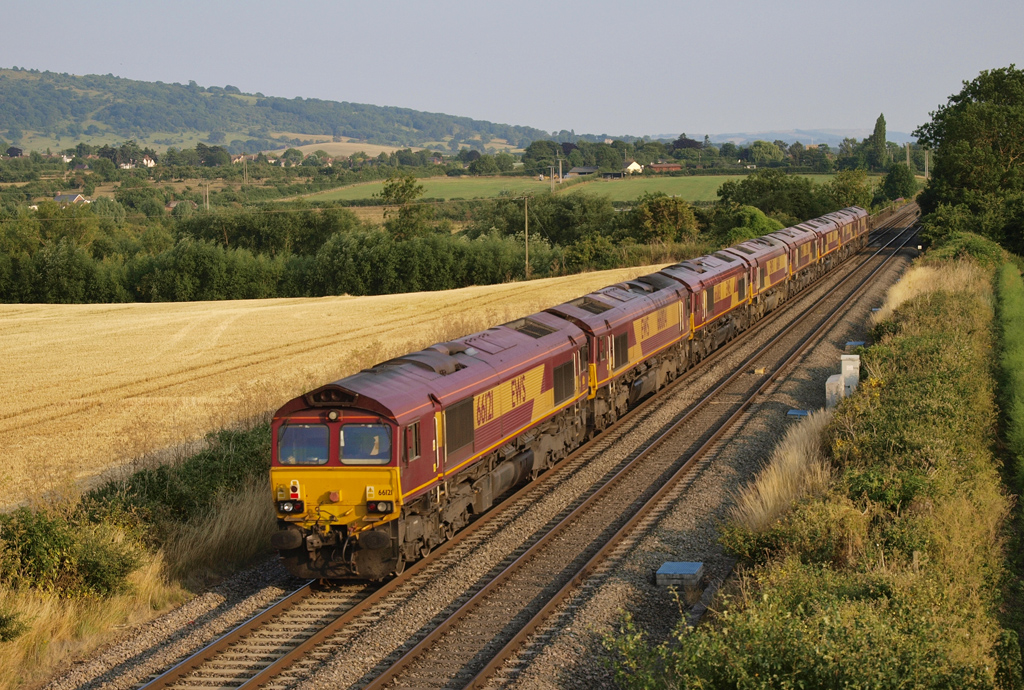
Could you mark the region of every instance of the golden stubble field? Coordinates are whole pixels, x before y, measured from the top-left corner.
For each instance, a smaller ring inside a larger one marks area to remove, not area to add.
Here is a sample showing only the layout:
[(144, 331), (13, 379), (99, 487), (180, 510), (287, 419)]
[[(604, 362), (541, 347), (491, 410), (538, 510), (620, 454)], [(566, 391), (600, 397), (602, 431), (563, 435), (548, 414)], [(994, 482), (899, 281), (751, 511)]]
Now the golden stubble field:
[(119, 471), (175, 459), (201, 442), (207, 432), (263, 419), (285, 401), (304, 391), (389, 358), (523, 316), (601, 287), (657, 270), (656, 266), (581, 274), (575, 276), (441, 292), (380, 296), (121, 305), (0, 305), (0, 369), (3, 385), (0, 401), (0, 475), (9, 505), (57, 492), (71, 494)]

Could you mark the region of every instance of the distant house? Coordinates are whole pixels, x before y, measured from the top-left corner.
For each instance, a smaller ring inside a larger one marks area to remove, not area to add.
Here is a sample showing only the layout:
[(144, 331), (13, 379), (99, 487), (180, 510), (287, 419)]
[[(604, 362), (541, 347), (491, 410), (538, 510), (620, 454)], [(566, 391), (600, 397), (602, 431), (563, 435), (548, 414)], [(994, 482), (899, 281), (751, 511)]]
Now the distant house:
[(60, 157), (63, 162), (66, 163), (71, 163), (73, 159), (73, 157), (69, 155), (63, 153)]
[(586, 175), (597, 173), (599, 168), (595, 166), (580, 166), (571, 168), (566, 175), (566, 177), (571, 178)]
[(148, 155), (144, 155), (144, 156), (140, 164), (141, 165), (147, 168), (151, 168), (156, 165), (156, 161)]
[(430, 160), (431, 164), (436, 165), (442, 165), (444, 162), (442, 157), (438, 156), (434, 156), (430, 158)]
[(12, 146), (7, 149), (6, 154), (9, 157), (13, 158), (18, 157), (22, 157), (24, 154), (23, 150), (18, 147)]
[(606, 172), (602, 173), (602, 179), (609, 180), (622, 179), (625, 173), (621, 171), (616, 172)]
[(682, 169), (682, 165), (678, 163), (653, 163), (646, 166), (650, 171), (658, 173), (664, 172), (679, 171)]
[(132, 161), (130, 161), (125, 163), (121, 163), (119, 166), (120, 169), (124, 169), (126, 170), (135, 168), (135, 163)]
[(63, 206), (74, 204), (89, 203), (82, 194), (59, 194), (54, 197), (55, 202)]
[(639, 164), (635, 161), (629, 161), (627, 165), (623, 169), (624, 174), (635, 174), (643, 172), (643, 166)]

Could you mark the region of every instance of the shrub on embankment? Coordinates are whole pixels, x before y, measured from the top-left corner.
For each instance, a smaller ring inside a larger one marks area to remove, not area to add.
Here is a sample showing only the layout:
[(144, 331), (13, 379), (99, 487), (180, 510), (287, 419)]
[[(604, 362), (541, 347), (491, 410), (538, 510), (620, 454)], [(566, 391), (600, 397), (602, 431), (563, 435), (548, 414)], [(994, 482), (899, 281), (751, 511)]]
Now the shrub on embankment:
[(220, 575), (268, 550), (270, 531), (276, 528), (270, 501), (266, 500), (266, 477), (269, 466), (269, 425), (263, 424), (247, 431), (222, 431), (208, 437), (206, 449), (171, 464), (139, 470), (79, 497), (45, 505), (37, 504), (0, 515), (0, 690), (36, 681), (54, 667), (101, 644), (111, 627), (140, 621), (188, 595), (181, 585), (202, 584), (209, 575)]
[(834, 480), (824, 495), (800, 500), (768, 527), (755, 529), (733, 522), (723, 528), (723, 544), (744, 558), (745, 570), (731, 593), (722, 597), (711, 620), (696, 628), (679, 627), (667, 643), (651, 647), (632, 626), (611, 643), (621, 655), (617, 678), (626, 687), (952, 687), (1021, 688), (1021, 653), (1016, 633), (1001, 626), (1002, 591), (1008, 577), (1003, 531), (1012, 504), (999, 476), (997, 385), (990, 243), (963, 236), (947, 247), (942, 259), (927, 258), (924, 263), (958, 261), (976, 277), (958, 284), (935, 281), (931, 289), (910, 297), (875, 328), (875, 343), (861, 354), (866, 377), (858, 391), (836, 409), (826, 437)]

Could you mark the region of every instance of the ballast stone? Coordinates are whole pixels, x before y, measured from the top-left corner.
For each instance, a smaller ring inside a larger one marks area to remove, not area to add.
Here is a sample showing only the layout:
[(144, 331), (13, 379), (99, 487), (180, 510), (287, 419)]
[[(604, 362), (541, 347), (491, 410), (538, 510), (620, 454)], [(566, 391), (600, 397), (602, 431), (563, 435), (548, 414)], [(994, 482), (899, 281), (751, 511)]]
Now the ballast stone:
[(666, 562), (657, 571), (655, 577), (656, 585), (668, 587), (695, 586), (699, 585), (704, 575), (704, 567), (702, 562)]

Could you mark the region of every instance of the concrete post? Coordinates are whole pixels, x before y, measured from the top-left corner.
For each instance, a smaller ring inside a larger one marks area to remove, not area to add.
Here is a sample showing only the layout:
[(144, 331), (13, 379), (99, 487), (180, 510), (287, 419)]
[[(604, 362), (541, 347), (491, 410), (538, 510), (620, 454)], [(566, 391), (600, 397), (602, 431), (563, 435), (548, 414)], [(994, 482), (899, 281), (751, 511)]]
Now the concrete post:
[(844, 355), (841, 355), (841, 376), (843, 381), (844, 397), (852, 394), (858, 386), (860, 373), (860, 355)]
[(828, 377), (825, 388), (826, 396), (826, 408), (831, 409), (835, 407), (845, 394), (842, 375), (836, 374)]

